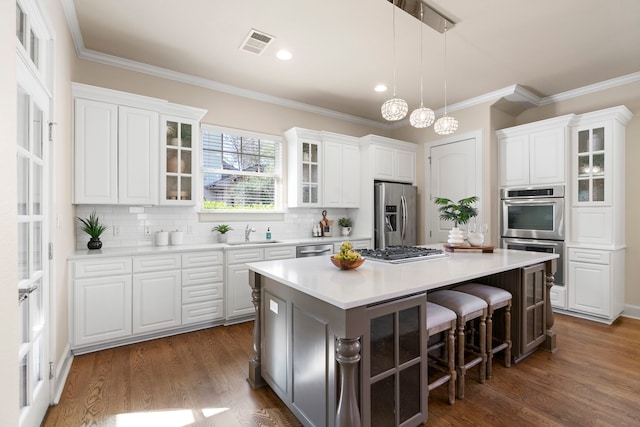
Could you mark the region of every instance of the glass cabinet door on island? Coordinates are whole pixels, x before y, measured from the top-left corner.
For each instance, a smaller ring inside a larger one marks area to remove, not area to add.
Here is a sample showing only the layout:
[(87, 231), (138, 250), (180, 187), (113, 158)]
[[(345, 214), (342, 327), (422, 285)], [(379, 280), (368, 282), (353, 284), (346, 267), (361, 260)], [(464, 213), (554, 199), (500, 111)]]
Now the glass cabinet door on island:
[(578, 130), (577, 159), (577, 185), (578, 189), (577, 200), (578, 203), (592, 202), (604, 202), (607, 197), (605, 183), (606, 183), (605, 152), (605, 127), (596, 127), (598, 128)]
[(385, 426), (399, 426), (411, 421), (425, 420), (426, 416), (427, 385), (426, 380), (426, 308), (424, 294), (373, 307), (368, 310), (369, 324), (368, 340), (363, 343), (370, 348), (365, 353), (369, 354), (368, 360), (364, 361), (364, 385), (363, 413), (365, 417), (370, 416), (370, 420), (363, 420), (363, 425), (368, 425)]
[(177, 118), (164, 116), (162, 122), (165, 129), (165, 136), (162, 146), (162, 160), (161, 165), (163, 172), (161, 178), (161, 204), (167, 204), (195, 205), (195, 178), (194, 173), (196, 166), (195, 159), (197, 135), (197, 123), (193, 121)]

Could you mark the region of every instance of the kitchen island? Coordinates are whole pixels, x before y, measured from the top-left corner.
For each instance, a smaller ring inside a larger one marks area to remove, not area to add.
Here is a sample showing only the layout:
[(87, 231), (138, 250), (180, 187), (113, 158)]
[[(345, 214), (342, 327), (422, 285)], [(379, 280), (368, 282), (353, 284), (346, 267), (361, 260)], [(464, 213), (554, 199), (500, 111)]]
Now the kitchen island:
[(254, 330), (254, 358), (249, 363), (249, 382), (255, 387), (268, 384), (303, 424), (319, 426), (419, 425), (427, 419), (427, 366), (425, 321), (428, 292), (471, 281), (502, 287), (513, 294), (512, 323), (513, 359), (517, 362), (540, 347), (555, 351), (555, 336), (552, 330), (553, 320), (549, 298), (558, 255), (498, 249), (493, 254), (451, 252), (447, 257), (399, 264), (390, 264), (368, 260), (357, 270), (342, 271), (335, 268), (327, 257), (305, 258), (253, 263), (249, 264), (253, 303), (257, 309)]

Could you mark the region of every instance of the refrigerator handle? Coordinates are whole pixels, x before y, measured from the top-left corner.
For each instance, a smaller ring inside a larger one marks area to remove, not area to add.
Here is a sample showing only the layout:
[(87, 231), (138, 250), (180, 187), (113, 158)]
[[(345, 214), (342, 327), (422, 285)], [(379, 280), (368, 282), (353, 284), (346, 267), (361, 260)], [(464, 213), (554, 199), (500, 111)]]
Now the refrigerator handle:
[(401, 198), (402, 220), (402, 230), (401, 235), (403, 242), (404, 242), (406, 234), (407, 220), (407, 203), (404, 194)]

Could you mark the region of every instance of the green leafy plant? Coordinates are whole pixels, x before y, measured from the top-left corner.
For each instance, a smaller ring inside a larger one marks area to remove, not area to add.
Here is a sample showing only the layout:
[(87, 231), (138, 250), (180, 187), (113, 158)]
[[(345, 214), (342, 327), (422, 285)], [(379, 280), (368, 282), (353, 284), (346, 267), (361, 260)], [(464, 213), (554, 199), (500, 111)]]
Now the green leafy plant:
[(89, 216), (88, 218), (84, 218), (76, 217), (83, 225), (82, 230), (93, 238), (99, 238), (102, 233), (109, 227), (100, 223), (99, 218), (94, 210)]
[(220, 234), (224, 234), (233, 229), (228, 225), (224, 224), (221, 224), (213, 228), (212, 231), (216, 231), (220, 233)]
[(478, 212), (477, 209), (471, 206), (474, 203), (480, 199), (476, 196), (464, 198), (456, 202), (455, 202), (447, 198), (438, 197), (434, 200), (435, 204), (440, 206), (438, 209), (440, 213), (440, 219), (445, 220), (453, 221), (456, 228), (460, 224), (465, 224), (473, 217), (477, 216)]
[(178, 136), (177, 133), (177, 125), (173, 125), (169, 124), (167, 126), (167, 136), (170, 138), (175, 138)]
[(343, 217), (338, 220), (338, 224), (342, 227), (351, 227), (352, 225), (352, 219), (347, 217)]

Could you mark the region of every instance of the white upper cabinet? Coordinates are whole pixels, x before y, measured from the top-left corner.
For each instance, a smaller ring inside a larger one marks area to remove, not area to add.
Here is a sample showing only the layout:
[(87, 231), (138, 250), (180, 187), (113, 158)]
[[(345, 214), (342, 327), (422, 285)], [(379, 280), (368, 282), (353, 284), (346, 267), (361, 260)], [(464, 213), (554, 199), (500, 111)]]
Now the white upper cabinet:
[(199, 145), (199, 128), (197, 120), (190, 120), (183, 117), (162, 115), (161, 118), (162, 128), (160, 168), (160, 204), (173, 205), (195, 205), (197, 200), (196, 195), (196, 188), (199, 153), (198, 149)]
[(570, 239), (573, 243), (602, 245), (614, 248), (625, 244), (624, 219), (625, 127), (633, 115), (625, 106), (619, 106), (578, 116), (572, 129), (571, 160), (571, 228)]
[(363, 164), (373, 165), (373, 180), (392, 181), (415, 184), (416, 182), (416, 155), (417, 145), (375, 135), (368, 135), (360, 139), (363, 143)]
[(321, 205), (321, 166), (322, 144), (320, 132), (298, 128), (292, 128), (285, 132), (287, 143), (288, 173), (288, 207), (317, 207)]
[(571, 114), (555, 118), (518, 126), (497, 131), (499, 147), (500, 186), (505, 187), (559, 184), (566, 184), (566, 157), (567, 143), (569, 136), (569, 123), (575, 115)]
[(359, 208), (360, 157), (358, 139), (340, 135), (323, 132), (323, 202), (323, 207)]
[(118, 105), (84, 99), (75, 99), (74, 106), (75, 115), (74, 126), (74, 203), (101, 204), (118, 204)]
[[(177, 180), (182, 188), (175, 193), (181, 197), (186, 194), (190, 204), (195, 204), (194, 189), (196, 178), (191, 171), (196, 163), (198, 122), (206, 111), (190, 107), (171, 104), (163, 100), (81, 84), (72, 83), (74, 101), (74, 204), (156, 205), (168, 199), (168, 185), (173, 184), (172, 179)], [(182, 156), (178, 161), (188, 159), (190, 171), (174, 173), (169, 179), (166, 169), (166, 138), (160, 138), (166, 134), (166, 124), (159, 121), (162, 113), (175, 115), (192, 130), (193, 140), (189, 142), (190, 147), (182, 152), (183, 146), (179, 145), (176, 149)], [(164, 161), (161, 169), (161, 156)]]
[(118, 203), (123, 204), (156, 204), (158, 199), (158, 152), (159, 116), (157, 112), (124, 106), (118, 106), (118, 113)]
[(285, 132), (287, 143), (288, 171), (288, 207), (329, 207), (352, 208), (359, 207), (359, 198), (360, 166), (358, 139), (344, 135), (298, 128), (292, 128)]

